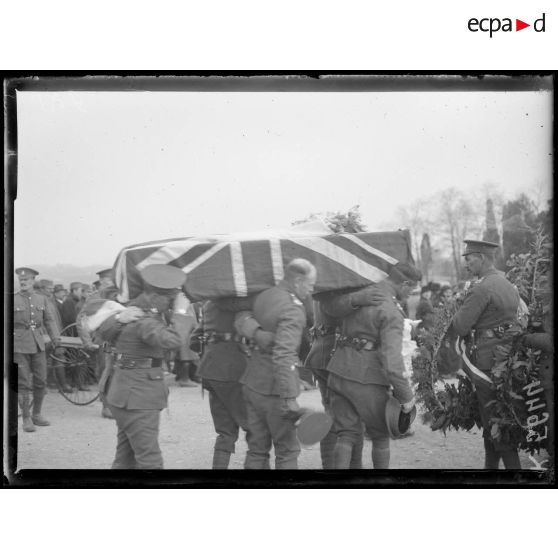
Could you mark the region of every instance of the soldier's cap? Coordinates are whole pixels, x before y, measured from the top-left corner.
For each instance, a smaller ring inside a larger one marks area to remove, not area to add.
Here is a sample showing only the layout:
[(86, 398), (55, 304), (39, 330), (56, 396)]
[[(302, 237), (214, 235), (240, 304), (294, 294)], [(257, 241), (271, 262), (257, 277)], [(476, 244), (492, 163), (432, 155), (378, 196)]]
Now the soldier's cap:
[(54, 287), (54, 292), (66, 291), (65, 287), (61, 284), (56, 284)]
[(465, 245), (466, 243), (465, 249), (462, 255), (465, 256), (475, 253), (482, 254), (493, 255), (495, 251), (499, 246), (498, 244), (491, 242), (487, 241), (471, 240), (464, 240)]
[(53, 286), (53, 281), (52, 281), (48, 279), (40, 279), (39, 282), (40, 287), (45, 288), (43, 287)]
[(103, 279), (105, 277), (110, 277), (112, 278), (113, 271), (112, 268), (108, 268), (97, 272), (96, 274), (99, 276), (99, 279)]
[(390, 395), (386, 403), (385, 417), (388, 431), (389, 434), (392, 439), (396, 439), (402, 436), (410, 429), (411, 425), (415, 419), (417, 413), (416, 406), (412, 409), (410, 413), (403, 413), (400, 402), (394, 397)]
[(72, 290), (84, 287), (84, 284), (80, 282), (71, 282), (69, 286), (70, 290)]
[(332, 423), (331, 417), (326, 413), (322, 411), (315, 411), (308, 408), (296, 423), (296, 431), (297, 437), (303, 446), (310, 446), (319, 442), (326, 436), (331, 429)]
[(141, 276), (144, 282), (154, 288), (165, 291), (180, 289), (183, 285), (186, 279), (186, 274), (180, 269), (171, 265), (159, 264), (152, 264), (141, 270)]
[(417, 283), (422, 279), (422, 273), (417, 268), (412, 265), (403, 262), (399, 262), (393, 266), (389, 272), (389, 277), (398, 284), (402, 284), (406, 282), (410, 282)]
[(15, 269), (16, 276), (17, 274), (19, 278), (33, 278), (40, 274), (39, 273), (39, 272), (31, 268), (26, 267), (22, 267)]

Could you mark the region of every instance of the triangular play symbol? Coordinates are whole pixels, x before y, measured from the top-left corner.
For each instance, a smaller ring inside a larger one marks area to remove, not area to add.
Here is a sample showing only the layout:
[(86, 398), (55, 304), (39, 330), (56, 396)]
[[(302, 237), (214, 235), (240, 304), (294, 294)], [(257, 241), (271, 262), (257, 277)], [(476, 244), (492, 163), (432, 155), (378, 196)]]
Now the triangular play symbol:
[(522, 21), (523, 20), (516, 19), (516, 31), (519, 31), (526, 28), (530, 26), (531, 25)]

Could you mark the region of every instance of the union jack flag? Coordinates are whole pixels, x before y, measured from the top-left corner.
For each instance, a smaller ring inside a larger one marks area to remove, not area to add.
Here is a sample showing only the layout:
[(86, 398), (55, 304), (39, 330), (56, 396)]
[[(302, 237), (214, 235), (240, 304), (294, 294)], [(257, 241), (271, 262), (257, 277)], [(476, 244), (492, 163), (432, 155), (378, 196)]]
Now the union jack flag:
[(142, 243), (127, 247), (121, 250), (114, 265), (115, 281), (121, 293), (119, 301), (126, 302), (139, 294), (143, 288), (140, 271), (150, 264), (169, 264), (180, 268), (187, 274), (186, 289), (188, 295), (193, 301), (228, 296), (245, 296), (257, 293), (275, 285), (283, 278), (283, 267), (294, 258), (304, 258), (312, 262), (317, 268), (316, 292), (363, 286), (383, 280), (397, 261), (413, 263), (408, 230), (401, 231), (348, 234), (311, 234), (307, 231), (261, 235), (256, 238), (252, 235), (218, 235), (207, 237), (190, 237)]

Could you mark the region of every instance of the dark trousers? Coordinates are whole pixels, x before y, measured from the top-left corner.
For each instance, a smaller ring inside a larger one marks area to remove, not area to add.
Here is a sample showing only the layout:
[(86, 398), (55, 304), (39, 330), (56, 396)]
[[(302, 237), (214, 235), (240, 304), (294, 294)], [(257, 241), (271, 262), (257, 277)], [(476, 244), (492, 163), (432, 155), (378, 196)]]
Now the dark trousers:
[(363, 384), (342, 378), (331, 373), (329, 379), (331, 408), (334, 420), (333, 427), (339, 439), (346, 439), (353, 445), (357, 443), (361, 435), (363, 422), (371, 440), (389, 438), (385, 416), (385, 410), (388, 397), (388, 390), (387, 386), (372, 384)]
[(160, 416), (160, 410), (130, 410), (108, 405), (118, 426), (116, 454), (111, 469), (163, 469), (163, 460), (158, 441)]
[[(481, 384), (475, 384), (475, 391), (479, 405), (479, 411), (482, 423), (485, 453), (485, 469), (498, 469), (501, 458), (506, 469), (521, 469), (520, 462), (518, 455), (517, 447), (492, 438), (491, 433), (491, 429), (492, 425), (490, 421), (491, 416), (490, 407), (485, 407), (489, 402), (495, 399), (494, 389)], [(484, 372), (489, 374), (489, 370)]]
[(269, 469), (270, 450), (273, 444), (275, 455), (275, 469), (298, 469), (297, 459), (300, 452), (300, 445), (296, 435), (296, 428), (293, 421), (282, 419), (280, 411), (281, 399), (277, 396), (259, 394), (244, 385), (243, 392), (246, 403), (248, 433), (247, 438), (248, 450), (245, 462), (245, 469)]
[(210, 380), (204, 379), (203, 386), (209, 393), (209, 399), (210, 409), (217, 437), (214, 447), (215, 451), (222, 451), (230, 453), (234, 453), (235, 449), (235, 444), (238, 439), (240, 427), (247, 432), (247, 418), (246, 407), (242, 390), (242, 385), (238, 382)]
[(26, 391), (29, 392), (33, 391), (38, 392), (43, 392), (46, 387), (47, 367), (46, 352), (40, 351), (32, 354), (18, 353), (14, 353), (14, 361), (18, 366), (18, 389), (20, 394)]
[[(332, 422), (332, 426), (329, 432), (320, 442), (320, 451), (323, 469), (334, 469), (334, 451), (337, 440), (337, 434), (335, 426)], [(325, 410), (333, 419), (334, 415), (331, 406), (330, 395), (330, 391), (328, 387), (328, 380), (330, 372), (324, 369), (320, 369), (314, 374), (321, 394), (322, 404)], [(363, 426), (361, 421), (360, 428), (360, 435), (358, 441), (353, 446), (350, 465), (351, 469), (362, 469), (362, 457), (364, 438)]]

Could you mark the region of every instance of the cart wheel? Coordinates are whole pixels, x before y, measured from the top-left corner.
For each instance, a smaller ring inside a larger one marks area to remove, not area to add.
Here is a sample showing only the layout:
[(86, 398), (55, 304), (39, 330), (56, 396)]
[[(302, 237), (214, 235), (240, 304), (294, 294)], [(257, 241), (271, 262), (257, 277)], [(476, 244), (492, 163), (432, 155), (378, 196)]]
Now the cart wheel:
[(95, 372), (94, 368), (90, 366), (87, 362), (81, 362), (66, 366), (65, 374), (68, 384), (72, 388), (70, 392), (64, 390), (62, 385), (60, 385), (58, 376), (55, 376), (59, 392), (65, 399), (75, 405), (84, 406), (92, 403), (98, 399), (100, 395), (97, 386), (98, 381)]
[[(90, 404), (99, 398), (100, 395), (97, 388), (98, 381), (92, 361), (92, 354), (81, 348), (75, 347), (64, 347), (62, 352), (57, 355), (52, 352), (51, 355), (52, 359), (64, 365), (66, 380), (71, 389), (71, 392), (65, 391), (60, 383), (59, 377), (55, 374), (55, 380), (61, 395), (67, 400), (73, 404), (82, 406)], [(71, 324), (64, 329), (61, 333), (61, 335), (74, 329), (76, 324)]]

